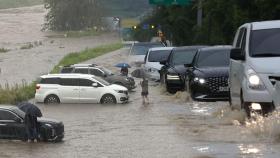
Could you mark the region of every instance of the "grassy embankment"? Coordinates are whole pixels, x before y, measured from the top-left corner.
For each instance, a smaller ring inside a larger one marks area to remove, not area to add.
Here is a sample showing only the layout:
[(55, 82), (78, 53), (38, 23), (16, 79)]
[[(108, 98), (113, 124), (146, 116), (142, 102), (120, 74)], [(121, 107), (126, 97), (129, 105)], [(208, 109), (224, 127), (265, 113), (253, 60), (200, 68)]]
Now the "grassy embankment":
[(43, 0), (0, 0), (0, 9), (14, 8), (27, 6), (31, 6), (36, 5), (43, 4)]
[[(55, 66), (51, 72), (55, 73), (59, 71), (59, 66), (61, 66), (73, 64), (85, 61), (107, 53), (122, 48), (122, 44), (120, 43), (116, 43), (114, 44), (104, 45), (91, 49), (87, 49), (83, 51), (69, 54), (64, 57), (59, 63), (59, 64)], [(17, 85), (13, 87), (8, 86), (10, 85), (5, 85), (4, 87), (0, 87), (0, 104), (15, 104), (18, 102), (25, 101), (30, 99), (34, 97), (35, 91), (36, 82), (35, 80), (32, 84), (28, 85), (25, 82), (21, 85)]]

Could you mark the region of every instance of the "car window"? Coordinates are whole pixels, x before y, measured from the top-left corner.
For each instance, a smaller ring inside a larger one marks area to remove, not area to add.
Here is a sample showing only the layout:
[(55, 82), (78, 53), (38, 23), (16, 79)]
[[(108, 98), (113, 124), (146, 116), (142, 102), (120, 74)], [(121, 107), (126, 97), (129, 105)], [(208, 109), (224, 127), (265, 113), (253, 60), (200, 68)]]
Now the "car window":
[(66, 86), (79, 86), (79, 79), (64, 78), (61, 78), (60, 83), (61, 85)]
[(171, 51), (172, 50), (159, 50), (155, 51), (150, 51), (148, 58), (148, 61), (151, 62), (158, 62), (167, 60), (168, 57)]
[(14, 120), (18, 117), (17, 116), (10, 112), (4, 110), (0, 110), (0, 120)]
[(241, 48), (241, 41), (244, 33), (244, 29), (246, 28), (241, 28), (239, 32), (237, 40), (236, 45), (237, 48)]
[(93, 79), (94, 79), (100, 83), (106, 86), (109, 86), (110, 84), (110, 83), (99, 77), (95, 77), (97, 76), (93, 77)]
[(226, 49), (224, 50), (213, 50), (201, 51), (199, 54), (196, 66), (200, 68), (205, 67), (224, 67), (229, 65), (230, 57), (230, 49)]
[(191, 64), (196, 53), (197, 49), (191, 49), (189, 50), (174, 50), (172, 55), (171, 62), (172, 65), (178, 65)]
[(278, 28), (276, 29), (257, 30), (253, 30), (251, 33), (250, 46), (250, 55), (253, 57), (275, 57), (280, 56), (280, 47), (279, 43), (280, 39), (280, 29)]
[(66, 67), (62, 68), (62, 69), (60, 73), (70, 73), (74, 70), (73, 69), (72, 67)]
[(39, 83), (44, 84), (59, 84), (60, 82), (60, 78), (42, 78), (39, 82)]
[(88, 74), (88, 68), (75, 68), (74, 72), (76, 73), (87, 74)]
[(134, 45), (132, 48), (132, 55), (146, 55), (146, 54), (150, 48), (159, 47), (163, 47), (163, 45), (159, 43), (160, 44), (154, 44), (140, 45)]
[(90, 74), (97, 76), (99, 76), (103, 77), (103, 72), (98, 69), (90, 69)]
[(92, 85), (94, 82), (90, 80), (86, 79), (79, 79), (79, 85), (81, 86), (92, 87)]

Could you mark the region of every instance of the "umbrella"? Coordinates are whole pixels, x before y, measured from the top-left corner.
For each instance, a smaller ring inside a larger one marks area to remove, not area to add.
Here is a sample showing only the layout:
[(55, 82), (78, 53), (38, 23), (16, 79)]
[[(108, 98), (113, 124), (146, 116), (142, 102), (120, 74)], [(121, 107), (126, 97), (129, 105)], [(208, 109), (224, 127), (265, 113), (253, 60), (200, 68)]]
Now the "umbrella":
[(131, 76), (138, 78), (145, 78), (149, 77), (147, 73), (146, 73), (144, 69), (138, 69), (134, 70), (131, 74)]
[(38, 117), (42, 117), (42, 114), (40, 109), (35, 105), (28, 102), (24, 102), (17, 105), (17, 107), (23, 111), (27, 114), (28, 114)]
[(123, 68), (124, 67), (131, 68), (131, 66), (129, 64), (125, 63), (119, 63), (114, 66), (116, 67)]

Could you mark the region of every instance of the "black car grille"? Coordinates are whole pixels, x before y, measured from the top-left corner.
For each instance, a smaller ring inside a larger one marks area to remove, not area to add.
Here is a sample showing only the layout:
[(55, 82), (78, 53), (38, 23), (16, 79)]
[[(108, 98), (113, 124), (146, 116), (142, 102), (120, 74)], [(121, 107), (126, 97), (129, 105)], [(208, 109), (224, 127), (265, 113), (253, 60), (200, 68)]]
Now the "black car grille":
[(218, 93), (220, 92), (219, 88), (222, 87), (228, 87), (228, 77), (210, 77), (208, 78), (207, 79), (206, 84), (209, 88), (212, 93)]

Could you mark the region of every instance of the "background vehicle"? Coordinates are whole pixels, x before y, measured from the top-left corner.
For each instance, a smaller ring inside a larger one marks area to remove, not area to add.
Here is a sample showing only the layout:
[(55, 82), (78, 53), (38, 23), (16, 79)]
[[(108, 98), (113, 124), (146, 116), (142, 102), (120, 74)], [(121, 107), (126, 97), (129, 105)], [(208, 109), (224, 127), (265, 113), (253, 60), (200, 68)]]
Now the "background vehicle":
[(148, 52), (145, 57), (144, 62), (145, 63), (144, 66), (145, 72), (148, 74), (149, 78), (155, 80), (155, 81), (159, 81), (160, 80), (160, 76), (159, 71), (163, 65), (160, 64), (161, 61), (166, 61), (168, 57), (171, 52), (171, 50), (175, 47), (158, 47), (154, 48), (150, 48)]
[(165, 84), (167, 91), (173, 93), (177, 91), (178, 90), (184, 90), (185, 86), (185, 77), (187, 68), (183, 65), (187, 64), (191, 64), (196, 53), (199, 48), (207, 47), (205, 46), (186, 46), (184, 47), (178, 47), (173, 49), (170, 54), (166, 61), (163, 61), (159, 63), (163, 65), (160, 71), (160, 79), (162, 84)]
[(202, 48), (198, 50), (193, 62), (187, 70), (186, 83), (186, 88), (189, 93), (194, 100), (212, 101), (224, 100), (228, 100), (229, 98), (228, 80), (229, 70), (230, 51), (232, 47), (230, 46), (214, 46), (212, 47)]
[(104, 80), (98, 77), (92, 75), (84, 74), (50, 74), (41, 76), (41, 80), (39, 82), (36, 87), (35, 102), (54, 103), (98, 103), (107, 104), (124, 103), (128, 101), (128, 92), (127, 88), (119, 85), (111, 84)]
[(96, 64), (76, 64), (68, 66), (62, 68), (60, 72), (61, 73), (72, 73), (89, 74), (94, 75), (102, 78), (108, 82), (112, 84), (115, 84), (120, 85), (125, 87), (129, 90), (131, 90), (135, 88), (135, 83), (134, 78), (121, 75), (116, 75), (114, 74), (109, 70), (104, 67), (95, 65)]
[(245, 109), (245, 110), (250, 118), (251, 111), (259, 111), (265, 114), (275, 109), (275, 107), (272, 94), (275, 87), (276, 81), (278, 81), (280, 76), (280, 47), (279, 43), (280, 37), (280, 21), (265, 21), (261, 22), (255, 22), (242, 25), (237, 31), (233, 44), (234, 49), (231, 50), (230, 71), (230, 94), (231, 98), (230, 103), (233, 107), (238, 108)]
[[(27, 138), (24, 121), (25, 113), (15, 106), (5, 105), (0, 105), (0, 138), (3, 139), (10, 139), (27, 140)], [(62, 122), (61, 121), (57, 121), (53, 119), (42, 118), (38, 118), (39, 128), (38, 133), (41, 141), (53, 141), (58, 142), (62, 140), (64, 136), (64, 126)]]
[(144, 59), (146, 54), (150, 48), (159, 47), (163, 47), (165, 46), (161, 43), (157, 42), (137, 42), (139, 43), (134, 43), (131, 48), (129, 53), (129, 57), (128, 61), (129, 61), (131, 65), (139, 66), (144, 63)]

